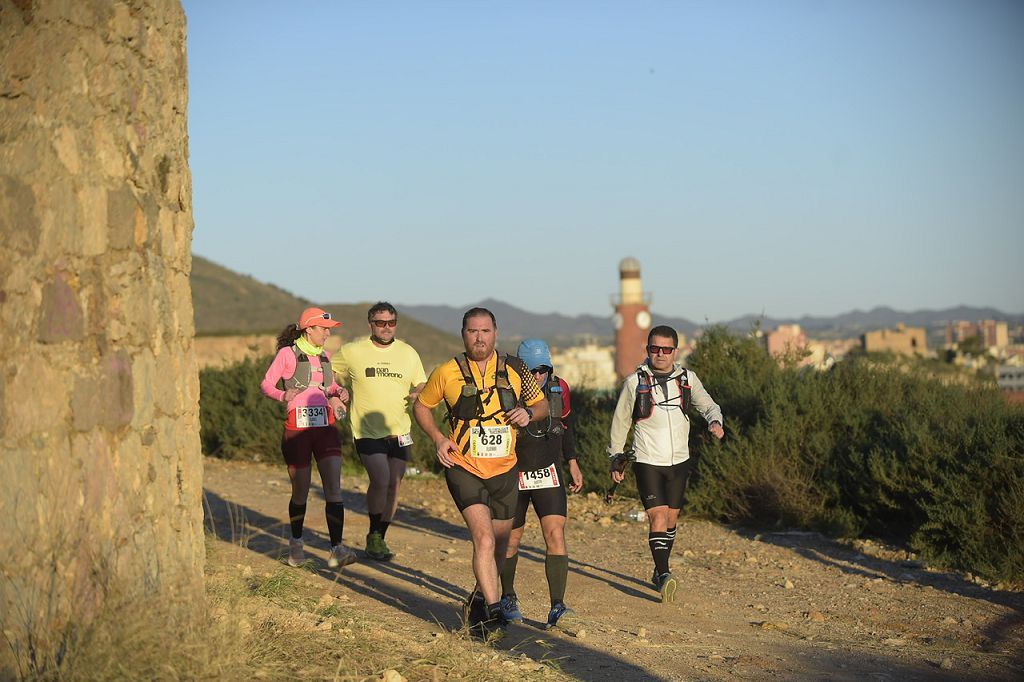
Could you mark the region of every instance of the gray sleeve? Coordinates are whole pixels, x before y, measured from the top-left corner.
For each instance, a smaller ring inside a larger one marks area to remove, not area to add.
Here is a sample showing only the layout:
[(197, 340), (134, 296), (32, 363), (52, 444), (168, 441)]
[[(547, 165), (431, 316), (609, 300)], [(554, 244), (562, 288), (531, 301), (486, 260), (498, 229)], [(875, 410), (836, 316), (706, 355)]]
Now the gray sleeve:
[(721, 408), (711, 397), (696, 374), (692, 371), (688, 370), (688, 378), (691, 389), (691, 400), (693, 406), (709, 424), (715, 421), (717, 421), (724, 426), (723, 418)]
[(629, 430), (632, 425), (632, 413), (637, 380), (635, 373), (626, 377), (613, 415), (610, 432), (610, 444), (608, 450), (609, 456), (622, 453)]

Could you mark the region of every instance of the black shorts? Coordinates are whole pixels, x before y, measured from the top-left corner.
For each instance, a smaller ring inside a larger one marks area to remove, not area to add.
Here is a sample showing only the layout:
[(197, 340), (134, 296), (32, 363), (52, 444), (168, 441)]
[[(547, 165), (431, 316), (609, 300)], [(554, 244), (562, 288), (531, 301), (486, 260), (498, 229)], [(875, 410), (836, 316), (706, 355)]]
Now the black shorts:
[(517, 480), (517, 473), (515, 469), (487, 479), (480, 478), (456, 465), (445, 470), (445, 478), (450, 492), (460, 512), (474, 504), (484, 504), (488, 506), (494, 520), (508, 520), (513, 518), (518, 495)]
[(342, 453), (341, 437), (339, 431), (333, 425), (294, 430), (284, 429), (281, 446), (283, 458), (288, 465), (303, 468), (309, 467), (314, 456), (318, 462), (328, 457), (336, 456), (340, 457)]
[(658, 466), (636, 462), (632, 464), (640, 499), (646, 509), (661, 506), (667, 506), (672, 509), (681, 509), (685, 502), (685, 489), (691, 466), (692, 458), (683, 462), (669, 466)]
[(385, 454), (389, 459), (393, 458), (408, 461), (411, 455), (411, 445), (399, 446), (397, 436), (376, 439), (374, 438), (363, 438), (355, 439), (354, 443), (357, 454), (364, 455)]
[(527, 513), (531, 500), (538, 518), (553, 515), (567, 516), (567, 496), (564, 479), (560, 470), (559, 477), (561, 485), (554, 487), (518, 492), (518, 499), (515, 512), (513, 528), (522, 528), (525, 524)]

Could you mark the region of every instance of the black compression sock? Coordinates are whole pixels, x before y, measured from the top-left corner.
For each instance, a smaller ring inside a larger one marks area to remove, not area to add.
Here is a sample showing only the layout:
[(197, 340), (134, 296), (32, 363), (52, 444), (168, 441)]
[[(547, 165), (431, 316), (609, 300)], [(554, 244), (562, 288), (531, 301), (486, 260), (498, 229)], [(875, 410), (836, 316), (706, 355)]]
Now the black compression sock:
[(667, 532), (649, 532), (649, 544), (656, 571), (659, 575), (669, 572), (669, 540)]
[(303, 531), (304, 522), (304, 518), (306, 510), (306, 504), (298, 505), (289, 501), (288, 509), (291, 532), (293, 539), (301, 539)]
[(676, 526), (668, 529), (666, 533), (668, 537), (668, 553), (671, 554), (676, 536)]
[(383, 521), (383, 519), (380, 523), (380, 532), (383, 538), (386, 534), (388, 529), (391, 524), (391, 521)]
[(501, 573), (501, 577), (502, 596), (515, 594), (514, 584), (516, 572), (516, 568), (519, 556), (518, 552), (510, 557), (506, 557)]
[(563, 601), (567, 582), (568, 564), (568, 559), (567, 555), (549, 555), (545, 557), (545, 571), (549, 589), (549, 594), (552, 606)]
[(327, 502), (325, 511), (331, 545), (336, 546), (342, 543), (344, 520), (344, 507), (343, 502)]
[(376, 532), (380, 532), (381, 521), (382, 513), (368, 513), (369, 521), (369, 532), (372, 533)]

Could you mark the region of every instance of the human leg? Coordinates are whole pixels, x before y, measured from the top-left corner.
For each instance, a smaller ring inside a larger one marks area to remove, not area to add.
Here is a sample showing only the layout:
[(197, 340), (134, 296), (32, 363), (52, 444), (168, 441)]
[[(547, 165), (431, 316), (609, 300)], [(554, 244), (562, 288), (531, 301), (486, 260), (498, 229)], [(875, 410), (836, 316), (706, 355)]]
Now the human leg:
[[(383, 542), (383, 519), (387, 506), (387, 494), (390, 481), (390, 469), (387, 455), (384, 451), (383, 441), (379, 439), (359, 439), (356, 447), (360, 450), (360, 457), (368, 474), (369, 480), (366, 499), (369, 521), (369, 529), (366, 539), (366, 555), (375, 560), (387, 560), (393, 557)], [(370, 452), (370, 450), (381, 450), (378, 452)]]

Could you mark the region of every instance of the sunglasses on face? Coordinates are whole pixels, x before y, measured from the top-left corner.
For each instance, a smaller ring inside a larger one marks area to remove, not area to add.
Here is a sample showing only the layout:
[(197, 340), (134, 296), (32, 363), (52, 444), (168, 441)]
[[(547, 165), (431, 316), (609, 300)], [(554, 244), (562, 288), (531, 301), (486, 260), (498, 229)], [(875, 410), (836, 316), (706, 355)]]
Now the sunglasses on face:
[(538, 375), (545, 375), (551, 372), (552, 368), (545, 365), (541, 365), (531, 370), (531, 373)]
[(669, 355), (677, 349), (674, 347), (651, 345), (648, 345), (647, 350), (650, 355), (656, 356), (660, 354)]
[(378, 320), (376, 319), (371, 321), (375, 327), (380, 328), (390, 327), (392, 328), (396, 327), (397, 323), (397, 319), (385, 320)]

